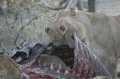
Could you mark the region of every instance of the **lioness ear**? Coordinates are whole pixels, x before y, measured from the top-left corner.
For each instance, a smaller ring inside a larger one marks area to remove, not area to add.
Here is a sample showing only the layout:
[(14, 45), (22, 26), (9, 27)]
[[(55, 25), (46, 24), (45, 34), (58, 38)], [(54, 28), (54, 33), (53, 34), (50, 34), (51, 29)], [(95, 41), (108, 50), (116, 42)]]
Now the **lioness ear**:
[(47, 34), (51, 34), (51, 30), (50, 27), (46, 27), (45, 30), (45, 31)]
[(76, 15), (78, 11), (76, 7), (76, 5), (74, 8), (71, 8), (70, 12), (71, 10), (71, 15), (75, 16)]
[(61, 34), (65, 34), (65, 31), (66, 29), (64, 25), (62, 25), (59, 27), (59, 31)]

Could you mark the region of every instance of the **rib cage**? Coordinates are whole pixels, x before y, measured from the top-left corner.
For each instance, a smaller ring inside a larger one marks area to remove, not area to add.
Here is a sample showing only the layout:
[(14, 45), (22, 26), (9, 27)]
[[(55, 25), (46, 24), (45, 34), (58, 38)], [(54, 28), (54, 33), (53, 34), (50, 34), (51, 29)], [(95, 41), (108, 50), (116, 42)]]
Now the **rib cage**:
[[(30, 55), (28, 59), (25, 59), (18, 64), (24, 65), (22, 66), (26, 68), (21, 68), (21, 71), (25, 73), (29, 76), (30, 76), (30, 79), (35, 79), (35, 78), (39, 79), (40, 78), (51, 79), (55, 78), (60, 79), (64, 78), (67, 79), (90, 79), (97, 76), (107, 76), (112, 78), (112, 77), (106, 69), (102, 63), (92, 52), (86, 45), (82, 43), (76, 35), (75, 33), (74, 36), (75, 48), (72, 49), (67, 46), (63, 45), (56, 47), (52, 45), (50, 45), (53, 49), (49, 50), (52, 52), (49, 54), (56, 56), (57, 56), (63, 60), (66, 64), (69, 68), (70, 66), (70, 72), (67, 74), (65, 74), (65, 71), (59, 72), (59, 73), (54, 70), (51, 70), (49, 66), (48, 68), (40, 66), (40, 63), (36, 62), (40, 60), (38, 57), (43, 53), (47, 53), (47, 50), (48, 46), (46, 49), (46, 46), (39, 44), (41, 45), (35, 45), (32, 49), (29, 55)], [(17, 53), (21, 53), (20, 52), (16, 52), (13, 57), (17, 58), (18, 57), (19, 57)], [(67, 69), (66, 71), (68, 71)], [(24, 59), (24, 56), (23, 57)], [(58, 69), (59, 71), (59, 68)]]

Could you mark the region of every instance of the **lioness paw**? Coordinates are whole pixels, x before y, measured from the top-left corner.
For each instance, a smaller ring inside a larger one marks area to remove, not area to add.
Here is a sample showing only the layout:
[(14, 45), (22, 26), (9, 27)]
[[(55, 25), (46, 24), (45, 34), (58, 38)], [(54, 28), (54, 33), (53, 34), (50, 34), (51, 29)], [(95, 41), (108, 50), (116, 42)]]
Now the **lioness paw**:
[(74, 41), (71, 41), (67, 42), (67, 43), (70, 48), (74, 48), (75, 44), (74, 46)]

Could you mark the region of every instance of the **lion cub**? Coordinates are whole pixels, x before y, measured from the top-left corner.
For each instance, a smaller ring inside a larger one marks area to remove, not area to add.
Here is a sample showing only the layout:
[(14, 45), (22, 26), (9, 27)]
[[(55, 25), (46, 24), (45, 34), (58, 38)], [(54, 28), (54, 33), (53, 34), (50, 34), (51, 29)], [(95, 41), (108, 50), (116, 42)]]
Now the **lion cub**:
[(106, 76), (98, 76), (91, 79), (113, 79)]
[(78, 21), (68, 17), (63, 18), (65, 17), (63, 17), (58, 19), (57, 19), (53, 26), (51, 27), (47, 27), (45, 28), (45, 32), (52, 38), (53, 44), (53, 45), (58, 46), (63, 44), (67, 45), (71, 48), (75, 47), (74, 46), (74, 41), (72, 37), (74, 31), (78, 37), (82, 42), (88, 46), (89, 46), (89, 42), (86, 32), (86, 30), (83, 24), (79, 22)]
[(14, 60), (7, 55), (6, 56), (5, 52), (0, 52), (0, 79), (22, 79), (21, 73), (18, 66), (17, 65)]

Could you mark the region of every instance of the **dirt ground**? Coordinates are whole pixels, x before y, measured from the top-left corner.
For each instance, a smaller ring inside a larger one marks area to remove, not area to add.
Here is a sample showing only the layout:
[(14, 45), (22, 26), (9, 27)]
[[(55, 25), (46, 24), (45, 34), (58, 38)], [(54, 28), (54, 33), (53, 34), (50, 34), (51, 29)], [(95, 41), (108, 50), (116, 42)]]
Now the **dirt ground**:
[(120, 0), (107, 0), (109, 1), (105, 0), (103, 0), (107, 2), (102, 2), (102, 1), (96, 4), (96, 12), (100, 13), (104, 13), (110, 15), (120, 15)]

